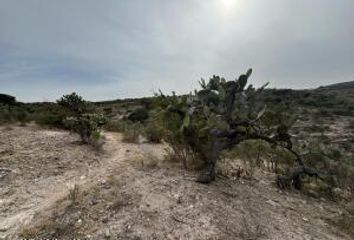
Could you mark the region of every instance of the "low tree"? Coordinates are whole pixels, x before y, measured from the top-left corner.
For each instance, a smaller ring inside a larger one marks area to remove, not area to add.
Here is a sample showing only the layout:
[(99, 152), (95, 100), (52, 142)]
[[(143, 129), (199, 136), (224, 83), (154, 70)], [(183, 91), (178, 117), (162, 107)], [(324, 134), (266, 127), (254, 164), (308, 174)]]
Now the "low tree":
[(0, 94), (0, 104), (9, 105), (15, 105), (16, 103), (16, 98), (13, 96), (6, 94)]
[(84, 100), (82, 97), (77, 94), (78, 93), (73, 92), (73, 93), (66, 95), (62, 96), (58, 101), (57, 99), (57, 104), (61, 106), (63, 108), (67, 115), (75, 116), (79, 116), (83, 114), (92, 113), (94, 112), (95, 108), (93, 104)]
[(65, 95), (56, 102), (63, 107), (64, 111), (66, 112), (66, 116), (63, 121), (65, 126), (69, 128), (70, 130), (79, 134), (83, 143), (91, 143), (91, 141), (97, 140), (100, 136), (100, 132), (101, 128), (106, 122), (106, 120), (102, 114), (95, 113), (94, 105), (86, 101), (80, 96), (75, 93), (69, 95)]
[(287, 184), (292, 184), (297, 188), (301, 188), (301, 175), (306, 174), (312, 176), (318, 176), (318, 172), (314, 169), (306, 166), (302, 156), (294, 150), (290, 135), (288, 131), (290, 127), (284, 124), (279, 124), (275, 126), (262, 125), (261, 121), (266, 111), (266, 107), (263, 101), (261, 101), (261, 94), (267, 84), (257, 89), (250, 85), (247, 86), (248, 79), (253, 71), (250, 69), (236, 80), (228, 81), (218, 76), (213, 76), (207, 84), (203, 78), (200, 82), (201, 90), (197, 90), (189, 95), (177, 96), (173, 92), (173, 96), (165, 96), (161, 91), (158, 100), (158, 104), (162, 109), (162, 121), (168, 133), (165, 140), (169, 143), (172, 138), (173, 144), (177, 143), (194, 152), (205, 164), (205, 169), (198, 178), (197, 181), (203, 183), (208, 183), (215, 180), (215, 165), (221, 154), (225, 150), (230, 149), (243, 141), (259, 139), (267, 142), (274, 147), (280, 147), (285, 149), (293, 155), (298, 164), (287, 176), (279, 176), (276, 181), (280, 187), (286, 187)]

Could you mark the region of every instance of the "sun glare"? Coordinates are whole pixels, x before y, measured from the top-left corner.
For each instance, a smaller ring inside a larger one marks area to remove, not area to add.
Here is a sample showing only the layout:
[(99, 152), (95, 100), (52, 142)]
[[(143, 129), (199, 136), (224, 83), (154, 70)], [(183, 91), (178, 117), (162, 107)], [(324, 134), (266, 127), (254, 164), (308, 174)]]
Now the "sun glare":
[(223, 14), (228, 15), (233, 12), (234, 12), (234, 11), (239, 0), (218, 0), (219, 3), (222, 9)]
[(225, 9), (228, 9), (234, 6), (237, 0), (220, 0), (222, 5)]

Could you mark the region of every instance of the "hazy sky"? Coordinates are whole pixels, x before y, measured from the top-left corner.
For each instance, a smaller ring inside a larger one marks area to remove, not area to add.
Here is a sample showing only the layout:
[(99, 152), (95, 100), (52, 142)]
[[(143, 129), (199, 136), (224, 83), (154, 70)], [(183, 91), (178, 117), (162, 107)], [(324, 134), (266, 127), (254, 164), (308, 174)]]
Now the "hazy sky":
[(197, 82), (201, 77), (207, 78), (214, 74), (222, 75), (229, 79), (233, 79), (250, 67), (255, 70), (251, 82), (257, 86), (270, 80), (272, 87), (300, 88), (315, 87), (331, 83), (354, 80), (354, 0), (169, 0), (0, 0), (0, 92), (12, 94), (22, 101), (33, 101), (54, 100), (64, 94), (75, 91), (90, 100), (100, 100), (151, 95), (160, 88), (166, 93), (175, 90), (179, 93), (185, 93), (197, 86)]

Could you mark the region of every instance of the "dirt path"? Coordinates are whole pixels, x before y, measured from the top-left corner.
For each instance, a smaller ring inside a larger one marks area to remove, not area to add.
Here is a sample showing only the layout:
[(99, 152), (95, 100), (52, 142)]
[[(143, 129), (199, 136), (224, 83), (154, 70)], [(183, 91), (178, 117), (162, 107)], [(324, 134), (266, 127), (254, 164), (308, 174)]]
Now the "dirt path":
[[(50, 209), (59, 200), (67, 197), (70, 188), (75, 185), (86, 188), (95, 183), (104, 181), (105, 177), (120, 169), (124, 167), (124, 160), (130, 152), (137, 152), (141, 146), (121, 143), (119, 134), (111, 133), (105, 133), (106, 142), (103, 153), (98, 154), (85, 146), (80, 146), (75, 137), (64, 131), (42, 130), (34, 128), (27, 129), (27, 128), (14, 127), (11, 130), (1, 129), (3, 133), (1, 137), (4, 141), (8, 141), (8, 146), (3, 146), (0, 152), (1, 167), (12, 170), (9, 174), (1, 180), (0, 217), (0, 239), (11, 236), (22, 227), (30, 223), (36, 214)], [(58, 142), (65, 139), (67, 141), (60, 146), (62, 149), (56, 151), (55, 156), (49, 156), (46, 148), (36, 144), (45, 144), (46, 139), (51, 145), (57, 146)], [(39, 163), (41, 170), (39, 170), (37, 165), (29, 162), (39, 160), (34, 158), (39, 155), (42, 158), (55, 161), (51, 163)], [(66, 165), (69, 162), (63, 161), (62, 156), (71, 158), (74, 161), (80, 162), (80, 164)], [(91, 157), (95, 156), (93, 161), (84, 162), (86, 157)], [(73, 152), (69, 153), (62, 148), (68, 147)], [(20, 158), (27, 158), (25, 162)], [(18, 140), (22, 137), (22, 141)], [(86, 155), (82, 153), (86, 151)]]
[[(50, 227), (40, 228), (30, 233), (43, 238), (55, 237), (59, 239), (69, 239), (75, 237), (88, 239), (211, 239), (351, 239), (327, 222), (339, 216), (345, 211), (332, 202), (305, 197), (298, 193), (279, 192), (273, 184), (274, 175), (261, 171), (258, 179), (250, 180), (225, 180), (221, 179), (209, 185), (202, 185), (194, 182), (191, 175), (171, 165), (165, 165), (161, 159), (163, 146), (159, 145), (122, 143), (120, 134), (112, 133), (105, 133), (106, 142), (102, 153), (97, 153), (94, 149), (77, 143), (77, 137), (64, 131), (45, 130), (29, 127), (8, 129), (0, 128), (0, 168), (12, 170), (9, 174), (0, 180), (0, 239), (11, 239), (24, 229), (35, 225), (43, 218), (45, 222), (52, 221)], [(70, 187), (75, 184), (79, 187), (81, 194), (75, 206), (68, 208), (67, 199)]]

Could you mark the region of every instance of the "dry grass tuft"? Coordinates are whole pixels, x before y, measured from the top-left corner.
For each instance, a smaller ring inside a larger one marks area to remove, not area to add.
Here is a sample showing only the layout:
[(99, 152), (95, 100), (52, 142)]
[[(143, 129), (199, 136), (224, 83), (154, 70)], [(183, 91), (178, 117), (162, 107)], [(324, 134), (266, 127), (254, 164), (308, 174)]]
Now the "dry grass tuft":
[(79, 187), (76, 183), (74, 186), (72, 186), (69, 190), (68, 199), (71, 203), (72, 205), (76, 205), (79, 201), (80, 192)]
[(61, 224), (56, 222), (52, 220), (43, 220), (35, 226), (29, 228), (25, 228), (20, 231), (19, 236), (22, 239), (41, 239), (43, 235), (52, 234), (63, 232), (65, 232), (68, 227), (67, 225)]

